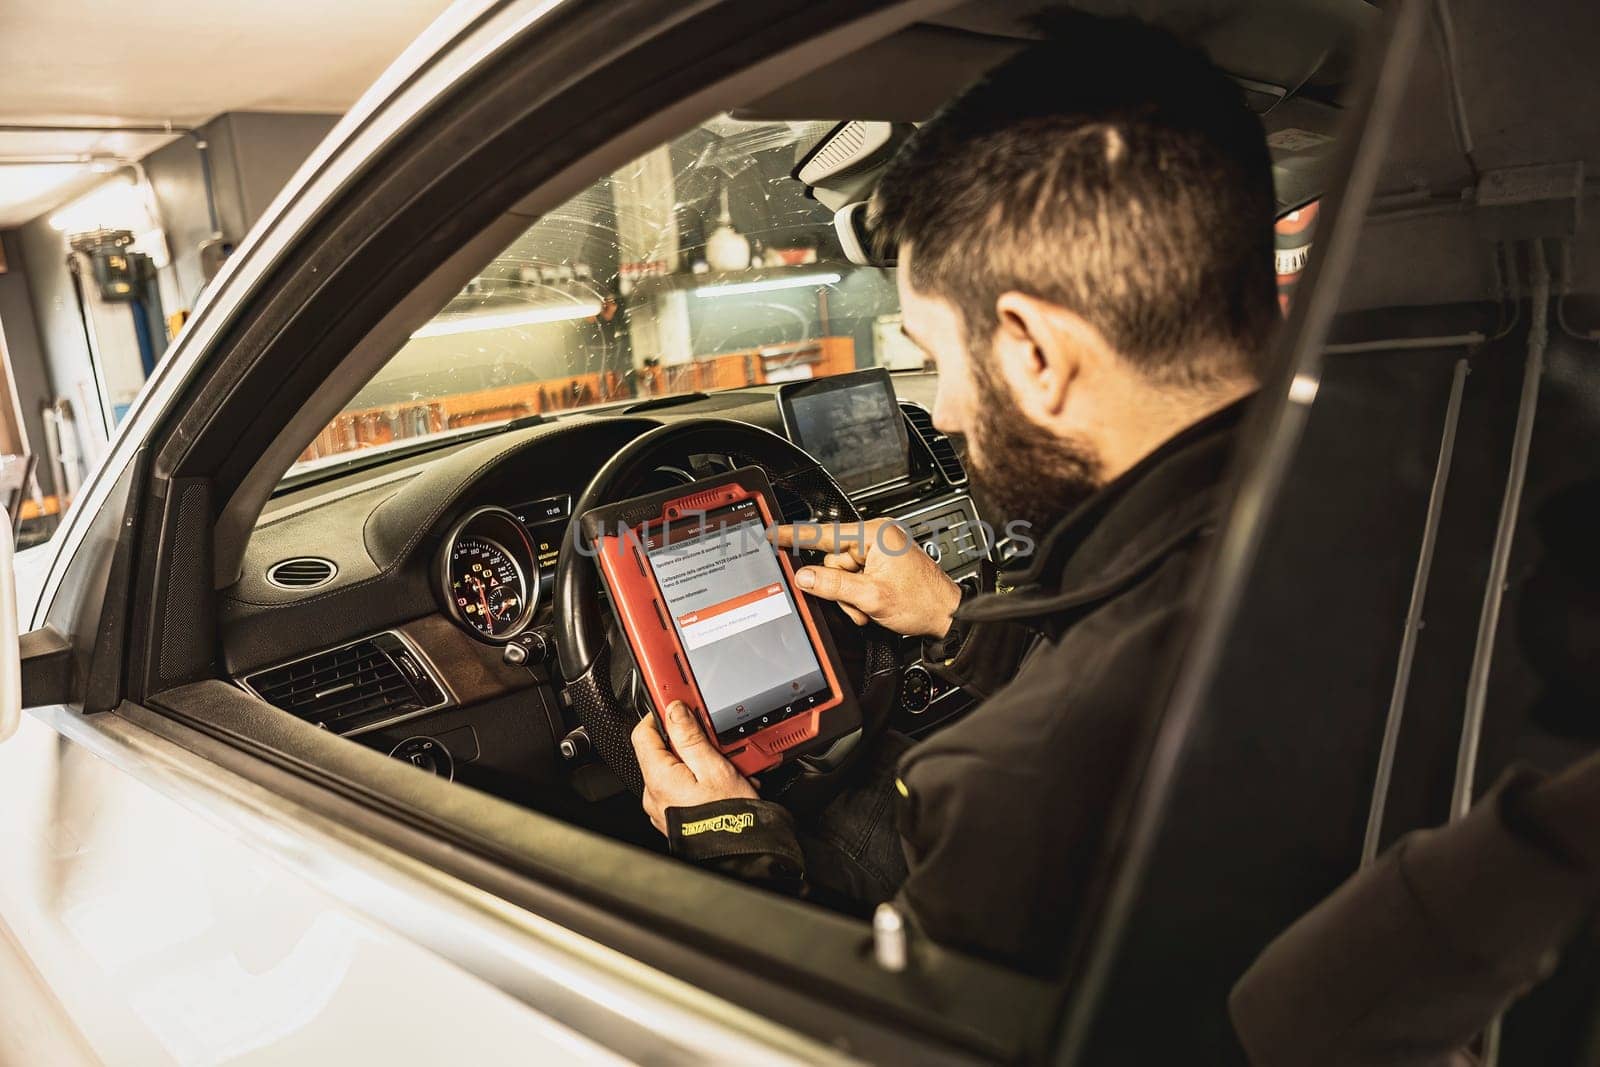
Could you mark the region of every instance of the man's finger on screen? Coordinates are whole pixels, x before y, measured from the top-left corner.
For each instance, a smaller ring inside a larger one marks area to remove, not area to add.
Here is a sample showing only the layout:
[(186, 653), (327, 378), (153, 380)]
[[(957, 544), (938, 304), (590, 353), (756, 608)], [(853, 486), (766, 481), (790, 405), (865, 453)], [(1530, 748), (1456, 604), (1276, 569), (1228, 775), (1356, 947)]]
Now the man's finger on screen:
[(859, 523), (804, 523), (776, 526), (771, 529), (771, 536), (777, 546), (784, 548), (822, 551), (829, 553), (845, 553), (862, 560), (871, 535), (866, 525)]
[(708, 741), (697, 716), (682, 701), (673, 701), (667, 707), (665, 717), (668, 734), (680, 758), (699, 779), (704, 780), (718, 769), (725, 759)]
[(828, 550), (832, 543), (831, 532), (826, 525), (815, 523), (775, 525), (769, 530), (769, 536), (778, 547), (790, 549)]

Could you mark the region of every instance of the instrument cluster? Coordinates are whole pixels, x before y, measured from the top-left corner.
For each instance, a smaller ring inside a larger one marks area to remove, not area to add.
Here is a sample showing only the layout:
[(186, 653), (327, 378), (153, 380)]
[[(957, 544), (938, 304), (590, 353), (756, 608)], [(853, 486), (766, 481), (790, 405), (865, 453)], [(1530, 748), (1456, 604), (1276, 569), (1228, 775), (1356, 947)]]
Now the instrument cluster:
[[(494, 506), (479, 507), (462, 516), (445, 537), (438, 566), (437, 586), (439, 598), (454, 621), (480, 640), (497, 644), (512, 643), (532, 625), (539, 608), (552, 602), (559, 551), (572, 515), (574, 496), (564, 492), (508, 507)], [(695, 477), (684, 469), (662, 466), (645, 475), (636, 491), (643, 494), (692, 482)]]
[(528, 627), (553, 586), (556, 558), (571, 506), (570, 496), (560, 495), (509, 508), (493, 506), (476, 508), (462, 517), (447, 534), (441, 552), (438, 573), (439, 595), (451, 617), (474, 637), (497, 644), (513, 641)]

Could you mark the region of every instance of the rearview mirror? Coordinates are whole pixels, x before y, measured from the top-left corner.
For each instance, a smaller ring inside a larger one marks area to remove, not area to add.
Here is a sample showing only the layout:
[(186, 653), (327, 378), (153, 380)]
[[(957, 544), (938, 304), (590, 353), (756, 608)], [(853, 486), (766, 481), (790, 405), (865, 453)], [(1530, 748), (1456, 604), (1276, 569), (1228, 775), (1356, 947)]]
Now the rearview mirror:
[(855, 201), (837, 210), (834, 218), (836, 234), (846, 258), (851, 263), (864, 266), (893, 267), (898, 264), (892, 253), (888, 257), (874, 255), (873, 241), (866, 224), (868, 201)]
[(21, 705), (20, 651), (15, 585), (13, 531), (9, 520), (0, 522), (0, 567), (0, 741), (4, 741), (14, 733), (19, 726)]

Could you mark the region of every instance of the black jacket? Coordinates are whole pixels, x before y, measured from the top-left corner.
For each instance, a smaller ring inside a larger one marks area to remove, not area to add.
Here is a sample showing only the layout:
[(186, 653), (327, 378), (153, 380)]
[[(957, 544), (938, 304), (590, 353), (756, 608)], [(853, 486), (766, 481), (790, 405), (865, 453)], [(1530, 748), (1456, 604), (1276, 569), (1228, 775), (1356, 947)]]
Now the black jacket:
[(1580, 929), (1600, 896), (1600, 757), (1594, 757), (1547, 781), (1527, 770), (1514, 770), (1463, 819), (1444, 828), (1410, 834), (1273, 941), (1233, 990), (1228, 1009), (1251, 1062), (1259, 1067), (1390, 1067), (1473, 1063), (1464, 1050), (1493, 1017), (1553, 969), (1560, 947)]
[[(1166, 657), (1185, 623), (1199, 547), (1218, 521), (1224, 504), (1221, 485), (1244, 405), (1241, 401), (1180, 433), (1074, 511), (1039, 543), (1023, 573), (1007, 575), (1010, 591), (965, 603), (956, 616), (961, 625), (1024, 624), (1040, 635), (1013, 678), (962, 720), (912, 748), (899, 762), (897, 818), (909, 872), (897, 898), (915, 925), (938, 942), (1029, 969), (1048, 970), (1057, 964), (1074, 926), (1109, 817), (1153, 717), (1164, 704)], [(803, 877), (787, 814), (771, 802), (730, 801), (674, 813), (676, 823), (737, 810), (760, 810), (758, 822), (726, 842), (668, 834), (675, 852), (734, 873), (790, 888)]]

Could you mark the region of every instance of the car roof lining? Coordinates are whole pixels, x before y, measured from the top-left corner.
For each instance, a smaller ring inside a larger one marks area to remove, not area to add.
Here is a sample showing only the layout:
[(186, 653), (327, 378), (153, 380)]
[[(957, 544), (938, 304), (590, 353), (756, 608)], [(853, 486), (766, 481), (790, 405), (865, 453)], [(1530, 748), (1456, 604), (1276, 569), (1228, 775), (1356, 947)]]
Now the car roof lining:
[[(1073, 7), (1106, 15), (1137, 15), (1196, 44), (1236, 79), (1268, 132), (1279, 210), (1290, 210), (1323, 193), (1334, 164), (1334, 140), (1342, 113), (1336, 103), (1356, 50), (1378, 13), (1362, 0), (1154, 4), (1137, 0), (1081, 0)], [(1040, 6), (1033, 0), (987, 0), (963, 5), (879, 39), (733, 109), (734, 117), (751, 120), (792, 121), (832, 118), (898, 122), (923, 122), (972, 81), (1040, 36), (1027, 20)]]
[[(804, 120), (833, 117), (906, 122), (923, 121), (985, 71), (1041, 37), (1027, 21), (1042, 6), (1035, 0), (987, 0), (963, 5), (879, 39), (739, 106), (735, 116), (769, 120)], [(1365, 31), (1372, 26), (1378, 13), (1362, 0), (1255, 0), (1226, 3), (1152, 3), (1135, 0), (1080, 0), (1071, 7), (1106, 15), (1132, 15), (1170, 30), (1206, 51), (1214, 62), (1260, 96), (1278, 100), (1301, 96), (1334, 104)], [(1258, 111), (1267, 112), (1270, 101), (1253, 99)]]

